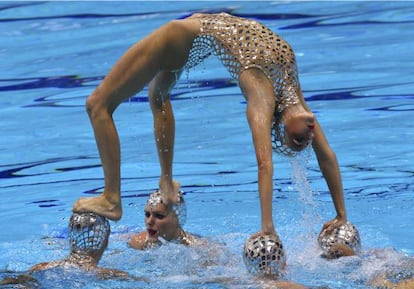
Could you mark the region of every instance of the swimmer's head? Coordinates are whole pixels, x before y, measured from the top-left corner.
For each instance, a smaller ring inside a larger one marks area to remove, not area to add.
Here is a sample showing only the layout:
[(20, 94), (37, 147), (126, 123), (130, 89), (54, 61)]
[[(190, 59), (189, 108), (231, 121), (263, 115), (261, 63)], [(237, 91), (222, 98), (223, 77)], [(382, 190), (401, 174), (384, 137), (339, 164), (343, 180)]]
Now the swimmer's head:
[(186, 211), (184, 200), (181, 192), (177, 194), (177, 201), (170, 210), (165, 204), (164, 204), (161, 193), (157, 191), (150, 194), (144, 210), (145, 216), (145, 222), (147, 229), (149, 240), (156, 243), (160, 237), (168, 241), (176, 239), (182, 230), (182, 223), (185, 221)]
[[(182, 228), (183, 227), (185, 223), (187, 214), (186, 205), (183, 196), (183, 192), (179, 191), (176, 196), (176, 199), (171, 209), (175, 214), (178, 219), (179, 224)], [(156, 205), (163, 202), (162, 194), (158, 191), (155, 191), (149, 195), (147, 202), (147, 205), (152, 206)]]
[(286, 254), (282, 243), (277, 235), (269, 235), (261, 234), (259, 235), (253, 235), (245, 242), (243, 256), (243, 260), (249, 272), (255, 275), (277, 278), (280, 278), (286, 265)]
[(110, 233), (110, 225), (107, 219), (94, 213), (73, 213), (70, 219), (69, 225), (70, 248), (72, 253), (82, 254), (87, 255), (99, 260), (103, 253), (107, 247)]
[(355, 255), (359, 253), (361, 248), (361, 243), (359, 233), (356, 227), (352, 223), (348, 222), (336, 228), (330, 233), (328, 235), (325, 230), (321, 232), (318, 238), (318, 242), (323, 252), (322, 257), (329, 259), (336, 259), (342, 257)]
[(286, 108), (282, 117), (278, 120), (275, 119), (272, 129), (273, 147), (274, 151), (283, 155), (291, 157), (296, 155), (299, 152), (305, 149), (311, 142), (314, 135), (315, 119), (313, 113), (304, 110), (302, 106), (299, 104)]

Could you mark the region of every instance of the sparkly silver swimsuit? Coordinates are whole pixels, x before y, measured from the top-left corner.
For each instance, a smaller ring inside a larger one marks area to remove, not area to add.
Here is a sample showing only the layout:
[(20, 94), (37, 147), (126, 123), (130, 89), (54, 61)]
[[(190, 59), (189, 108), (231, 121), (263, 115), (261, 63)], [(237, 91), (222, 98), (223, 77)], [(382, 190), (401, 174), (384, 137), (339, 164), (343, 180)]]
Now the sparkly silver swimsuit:
[(233, 16), (226, 13), (218, 14), (194, 14), (190, 18), (199, 20), (201, 25), (200, 32), (198, 36), (194, 39), (185, 68), (189, 69), (199, 64), (206, 58), (212, 54), (217, 56), (228, 70), (233, 78), (238, 79), (240, 74), (245, 70), (251, 68), (258, 68), (266, 75), (272, 84), (274, 90), (276, 103), (276, 112), (280, 113), (288, 106), (300, 102), (297, 96), (298, 86), (298, 80), (296, 63), (294, 53), (289, 44), (284, 40), (269, 29), (256, 21)]
[(196, 13), (189, 18), (200, 20), (200, 32), (194, 39), (185, 68), (187, 70), (197, 65), (212, 54), (216, 55), (228, 70), (233, 78), (237, 80), (243, 71), (250, 68), (260, 69), (267, 77), (272, 84), (275, 98), (275, 107), (273, 123), (271, 132), (272, 136), (272, 149), (279, 154), (291, 157), (298, 153), (291, 149), (286, 143), (283, 124), (281, 120), (282, 112), (289, 106), (299, 103), (298, 93), (299, 87), (298, 75), (294, 52), (288, 43), (265, 26), (256, 21), (230, 15), (226, 13), (214, 14), (200, 14)]

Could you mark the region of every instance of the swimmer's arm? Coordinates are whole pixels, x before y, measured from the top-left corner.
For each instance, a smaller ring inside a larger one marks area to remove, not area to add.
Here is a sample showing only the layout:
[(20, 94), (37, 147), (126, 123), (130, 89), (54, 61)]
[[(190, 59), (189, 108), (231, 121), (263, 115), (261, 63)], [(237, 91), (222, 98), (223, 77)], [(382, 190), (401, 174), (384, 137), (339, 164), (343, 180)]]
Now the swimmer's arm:
[(414, 289), (414, 278), (410, 278), (412, 279), (404, 280), (400, 281), (395, 288), (396, 289)]
[[(332, 197), (337, 215), (335, 220), (329, 223), (335, 223), (339, 221), (339, 223), (335, 224), (335, 227), (340, 225), (346, 222), (346, 213), (341, 176), (335, 152), (331, 148), (317, 120), (315, 120), (314, 137), (312, 143), (313, 148), (315, 152), (321, 171), (325, 179)], [(328, 228), (329, 230), (333, 229), (334, 227), (329, 228), (329, 224), (325, 224), (326, 226), (324, 229)]]
[(139, 250), (143, 250), (146, 246), (148, 233), (145, 231), (143, 231), (137, 234), (133, 235), (132, 235), (128, 243), (128, 245), (132, 248)]
[(381, 274), (383, 275), (378, 276), (372, 280), (371, 280), (369, 285), (375, 288), (380, 288), (401, 289), (414, 289), (414, 278), (413, 278), (406, 280), (402, 280), (397, 283), (394, 283), (388, 280), (386, 274)]
[(276, 288), (285, 289), (309, 289), (309, 288), (301, 284), (293, 282), (287, 281), (275, 281), (273, 285), (277, 286), (276, 287)]
[[(320, 169), (325, 179), (332, 197), (337, 215), (336, 218), (324, 224), (322, 230), (328, 229), (328, 232), (346, 222), (347, 218), (343, 193), (342, 181), (338, 163), (335, 152), (331, 148), (321, 127), (316, 118), (315, 119), (314, 137), (312, 141), (312, 146), (315, 152)], [(299, 100), (306, 110), (311, 111), (305, 100), (299, 84)]]
[(55, 261), (51, 262), (44, 262), (34, 265), (30, 268), (29, 268), (28, 272), (31, 273), (38, 271), (40, 271), (50, 269), (55, 267), (58, 266), (59, 262)]
[(13, 277), (7, 277), (3, 278), (0, 282), (0, 285), (20, 285), (22, 286), (11, 287), (14, 288), (40, 288), (40, 284), (38, 280), (27, 274), (23, 274)]
[[(254, 79), (254, 82), (244, 82), (248, 84), (242, 88), (244, 94), (248, 100), (246, 113), (252, 135), (258, 169), (258, 184), (261, 213), (261, 220), (262, 226), (261, 231), (266, 234), (274, 234), (276, 233), (273, 221), (272, 208), (273, 184), (272, 142), (270, 134), (275, 104), (273, 97), (268, 97), (260, 88), (261, 82)], [(241, 74), (241, 81), (244, 74)]]
[(396, 285), (394, 284), (388, 280), (387, 279), (385, 274), (382, 275), (378, 276), (373, 279), (369, 282), (369, 285), (375, 288), (392, 288)]
[(96, 268), (96, 274), (97, 278), (104, 279), (126, 279), (130, 276), (129, 275), (127, 272), (115, 269), (103, 268)]
[(148, 283), (150, 282), (144, 277), (138, 277), (130, 275), (126, 272), (121, 270), (105, 268), (96, 268), (96, 277), (100, 279), (115, 279), (127, 281), (138, 281)]

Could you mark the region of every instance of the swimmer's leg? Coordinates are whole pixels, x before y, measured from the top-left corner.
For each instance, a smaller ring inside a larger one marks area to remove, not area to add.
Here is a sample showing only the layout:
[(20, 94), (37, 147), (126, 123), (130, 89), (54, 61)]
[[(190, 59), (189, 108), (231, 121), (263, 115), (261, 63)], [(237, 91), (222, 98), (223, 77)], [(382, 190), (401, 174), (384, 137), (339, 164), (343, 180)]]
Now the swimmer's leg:
[(173, 181), (172, 171), (175, 133), (175, 122), (170, 97), (170, 92), (173, 87), (180, 77), (181, 71), (172, 72), (170, 71), (162, 71), (151, 81), (149, 92), (149, 98), (154, 120), (154, 134), (161, 168), (161, 172), (159, 184), (160, 192), (165, 194), (168, 200), (175, 201), (179, 188), (179, 183)]
[(195, 34), (186, 25), (184, 21), (172, 21), (157, 30), (130, 48), (118, 61), (96, 90), (88, 98), (86, 106), (93, 128), (103, 168), (105, 181), (105, 187), (103, 192), (100, 196), (92, 198), (80, 198), (73, 206), (73, 212), (93, 212), (112, 220), (119, 220), (122, 215), (122, 210), (120, 192), (120, 146), (119, 139), (112, 115), (115, 110), (121, 102), (141, 90), (159, 71), (167, 68), (172, 70), (180, 68), (184, 65)]

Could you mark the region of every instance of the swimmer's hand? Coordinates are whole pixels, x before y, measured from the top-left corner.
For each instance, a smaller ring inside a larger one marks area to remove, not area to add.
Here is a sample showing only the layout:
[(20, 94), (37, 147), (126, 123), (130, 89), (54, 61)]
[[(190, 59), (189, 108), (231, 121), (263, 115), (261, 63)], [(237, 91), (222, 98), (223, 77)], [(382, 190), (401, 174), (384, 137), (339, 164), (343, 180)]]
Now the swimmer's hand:
[(337, 217), (332, 220), (329, 221), (324, 224), (321, 230), (320, 234), (322, 234), (322, 232), (326, 231), (327, 234), (330, 234), (336, 228), (346, 223), (346, 218), (341, 218), (337, 216)]

